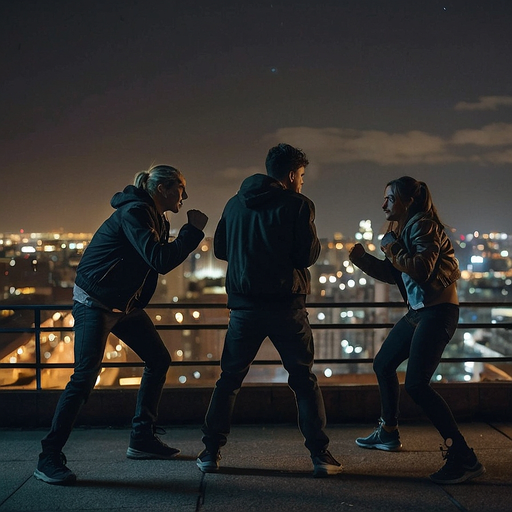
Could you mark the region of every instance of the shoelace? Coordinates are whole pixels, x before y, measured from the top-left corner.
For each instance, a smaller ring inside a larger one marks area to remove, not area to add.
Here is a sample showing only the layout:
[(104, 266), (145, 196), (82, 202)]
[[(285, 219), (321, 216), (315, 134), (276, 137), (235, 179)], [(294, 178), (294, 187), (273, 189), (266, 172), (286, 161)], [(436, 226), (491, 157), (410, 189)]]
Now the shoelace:
[(384, 422), (383, 418), (379, 418), (379, 422), (378, 425), (375, 429), (375, 431), (380, 433), (383, 429), (384, 424), (385, 426), (385, 420)]
[(446, 465), (449, 466), (453, 465), (455, 462), (455, 458), (453, 453), (454, 452), (450, 450), (450, 447), (443, 447), (443, 445), (440, 445), (440, 450), (442, 454), (442, 458), (446, 461)]
[(56, 452), (52, 455), (51, 459), (53, 463), (55, 466), (59, 466), (63, 465), (64, 467), (67, 463), (67, 461), (66, 457), (63, 452)]

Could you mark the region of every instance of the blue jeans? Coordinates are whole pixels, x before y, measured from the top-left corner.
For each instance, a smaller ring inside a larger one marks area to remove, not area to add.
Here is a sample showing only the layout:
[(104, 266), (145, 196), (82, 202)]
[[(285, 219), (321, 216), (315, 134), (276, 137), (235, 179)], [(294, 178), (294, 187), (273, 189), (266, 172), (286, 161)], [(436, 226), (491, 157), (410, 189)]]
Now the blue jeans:
[(75, 338), (74, 345), (75, 366), (74, 372), (60, 398), (55, 411), (50, 431), (42, 441), (43, 451), (61, 451), (67, 441), (82, 406), (86, 402), (99, 374), (108, 334), (111, 332), (120, 338), (145, 362), (145, 366), (137, 399), (135, 415), (132, 422), (132, 436), (143, 436), (152, 434), (157, 417), (160, 399), (166, 376), (171, 360), (169, 353), (150, 318), (144, 310), (137, 309), (127, 314), (110, 312), (96, 307), (91, 307), (75, 302), (73, 308)]
[(405, 389), (415, 402), (421, 408), (443, 437), (445, 439), (457, 437), (459, 431), (451, 410), (444, 400), (430, 385), (431, 378), (441, 359), (444, 349), (456, 330), (459, 316), (459, 306), (446, 303), (420, 309), (416, 311), (411, 309), (391, 330), (375, 358), (373, 367), (378, 379), (381, 398), (382, 417), (386, 425), (393, 426), (397, 425), (399, 410), (399, 385), (396, 369), (403, 361), (408, 360), (405, 383)]
[(314, 356), (313, 337), (309, 323), (307, 309), (289, 310), (231, 310), (230, 318), (221, 360), (221, 374), (214, 389), (202, 429), (204, 434), (203, 441), (208, 450), (214, 452), (226, 444), (230, 428), (236, 397), (264, 339), (268, 336), (280, 355), (284, 367), (289, 374), (288, 383), (296, 398), (299, 428), (305, 439), (305, 445), (313, 455), (327, 448), (329, 440), (324, 431), (326, 420), (323, 398), (315, 376), (312, 371)]

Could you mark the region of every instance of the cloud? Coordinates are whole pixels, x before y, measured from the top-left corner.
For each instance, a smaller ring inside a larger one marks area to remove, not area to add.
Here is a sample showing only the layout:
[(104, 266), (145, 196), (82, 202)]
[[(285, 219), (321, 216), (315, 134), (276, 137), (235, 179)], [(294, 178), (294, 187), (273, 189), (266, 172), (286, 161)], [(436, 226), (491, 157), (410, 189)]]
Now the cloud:
[[(332, 164), (346, 164), (358, 162), (369, 162), (384, 166), (392, 165), (443, 164), (455, 162), (473, 162), (499, 164), (511, 164), (510, 155), (512, 148), (512, 124), (504, 123), (493, 123), (479, 129), (459, 130), (446, 138), (417, 130), (401, 133), (390, 133), (374, 130), (359, 130), (336, 128), (289, 127), (280, 129), (266, 137), (274, 141), (286, 142), (304, 149), (312, 162), (320, 166)], [(504, 150), (485, 151), (502, 146)]]
[(460, 102), (455, 105), (455, 110), (496, 110), (500, 106), (512, 106), (512, 96), (481, 96), (478, 102), (473, 103), (464, 101)]
[(512, 145), (512, 124), (508, 123), (492, 123), (480, 129), (472, 129), (460, 130), (454, 133), (451, 142), (456, 145), (471, 144), (478, 146), (488, 147)]
[(349, 129), (296, 127), (279, 129), (272, 137), (276, 140), (285, 141), (291, 144), (304, 148), (307, 154), (322, 164), (361, 162), (365, 161), (383, 165), (404, 165), (422, 163), (436, 163), (460, 160), (457, 155), (449, 153), (447, 143), (440, 137), (416, 130), (400, 134), (373, 130), (361, 131)]
[(486, 153), (480, 156), (475, 156), (475, 161), (483, 163), (490, 163), (499, 165), (508, 164), (512, 164), (512, 147), (511, 149), (507, 149), (503, 151), (491, 152)]

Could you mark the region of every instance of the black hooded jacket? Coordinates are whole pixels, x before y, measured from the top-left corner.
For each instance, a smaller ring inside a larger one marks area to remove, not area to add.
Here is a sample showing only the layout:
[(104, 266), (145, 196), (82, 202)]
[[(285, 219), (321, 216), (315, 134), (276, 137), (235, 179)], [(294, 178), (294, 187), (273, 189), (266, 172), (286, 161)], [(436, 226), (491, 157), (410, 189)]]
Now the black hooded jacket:
[(108, 308), (128, 311), (136, 307), (145, 307), (154, 293), (157, 284), (158, 274), (165, 274), (181, 264), (198, 245), (204, 235), (202, 231), (187, 223), (181, 229), (176, 239), (169, 243), (169, 224), (157, 211), (154, 201), (147, 192), (130, 184), (121, 192), (116, 193), (110, 203), (116, 210), (98, 229), (84, 253), (78, 266), (75, 283), (92, 297)]
[(216, 230), (214, 238), (214, 248), (216, 257), (228, 262), (226, 285), (228, 296), (228, 307), (232, 309), (291, 307), (304, 305), (306, 294), (310, 293), (310, 275), (308, 267), (314, 264), (320, 254), (320, 245), (314, 223), (315, 211), (313, 202), (303, 195), (284, 188), (280, 182), (266, 175), (256, 174), (244, 180), (238, 193), (228, 201)]

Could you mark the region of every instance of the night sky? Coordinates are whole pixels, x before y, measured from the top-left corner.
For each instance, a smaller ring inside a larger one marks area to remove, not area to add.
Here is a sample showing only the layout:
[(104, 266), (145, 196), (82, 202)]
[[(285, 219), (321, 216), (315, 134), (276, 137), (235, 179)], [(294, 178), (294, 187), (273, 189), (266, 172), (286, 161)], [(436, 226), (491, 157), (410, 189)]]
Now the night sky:
[(0, 156), (2, 190), (0, 198), (0, 232), (93, 231), (111, 213), (110, 196), (132, 181), (135, 173), (159, 162), (176, 166), (185, 174), (189, 196), (181, 213), (170, 220), (177, 229), (185, 220), (184, 210), (198, 207), (211, 218), (206, 233), (211, 236), (224, 205), (245, 177), (263, 171), (267, 149), (281, 141), (303, 148), (310, 160), (303, 192), (316, 203), (318, 233), (325, 237), (337, 232), (353, 236), (361, 219), (370, 219), (378, 232), (385, 221), (380, 208), (386, 181), (406, 174), (427, 181), (443, 220), (460, 233), (499, 231), (512, 232), (512, 2), (508, 0), (408, 0), (251, 1), (247, 0), (175, 1), (93, 0), (72, 2), (15, 0), (1, 3)]

